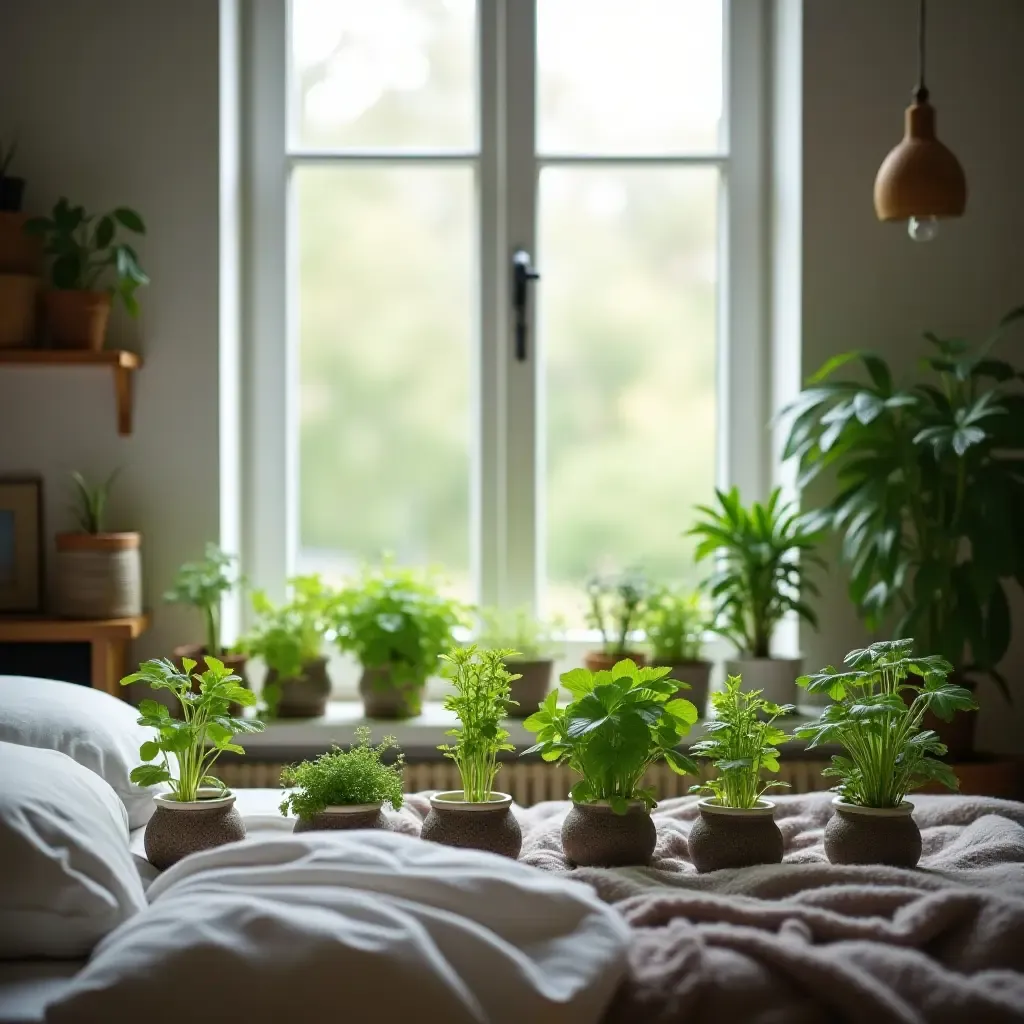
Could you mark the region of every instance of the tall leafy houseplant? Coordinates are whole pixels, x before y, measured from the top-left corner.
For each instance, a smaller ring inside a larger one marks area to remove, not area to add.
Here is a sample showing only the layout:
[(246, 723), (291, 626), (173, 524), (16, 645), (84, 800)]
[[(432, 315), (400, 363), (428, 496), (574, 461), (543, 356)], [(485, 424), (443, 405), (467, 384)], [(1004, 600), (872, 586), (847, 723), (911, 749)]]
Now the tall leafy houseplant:
[(221, 638), (221, 603), (224, 596), (232, 591), (240, 582), (237, 570), (237, 557), (224, 552), (215, 543), (207, 543), (204, 560), (182, 564), (171, 588), (164, 594), (164, 601), (173, 604), (180, 604), (195, 608), (202, 615), (205, 631), (205, 644), (197, 650), (202, 654), (210, 654), (219, 657), (224, 653)]
[(585, 660), (588, 668), (593, 671), (608, 670), (618, 661), (628, 657), (638, 664), (645, 662), (645, 655), (630, 648), (633, 631), (639, 626), (649, 588), (646, 579), (637, 571), (630, 571), (616, 578), (592, 578), (587, 584), (588, 609), (586, 616), (587, 625), (600, 633), (601, 651), (587, 653)]

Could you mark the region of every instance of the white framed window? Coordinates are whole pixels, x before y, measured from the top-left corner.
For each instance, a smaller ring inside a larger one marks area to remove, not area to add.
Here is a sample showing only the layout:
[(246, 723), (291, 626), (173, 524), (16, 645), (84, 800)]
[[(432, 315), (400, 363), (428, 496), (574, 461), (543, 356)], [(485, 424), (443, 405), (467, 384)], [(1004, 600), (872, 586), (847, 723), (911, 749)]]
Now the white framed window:
[[(593, 573), (640, 567), (654, 580), (697, 582), (684, 532), (716, 484), (738, 483), (751, 498), (766, 494), (770, 474), (764, 195), (765, 13), (761, 0), (255, 0), (248, 10), (248, 181), (244, 555), (251, 579), (276, 593), (296, 571), (340, 577), (387, 549), (404, 563), (441, 565), (459, 596), (474, 602), (560, 613), (571, 627), (582, 626), (584, 580)], [(512, 259), (519, 251), (542, 276), (527, 286), (524, 345), (517, 340)]]

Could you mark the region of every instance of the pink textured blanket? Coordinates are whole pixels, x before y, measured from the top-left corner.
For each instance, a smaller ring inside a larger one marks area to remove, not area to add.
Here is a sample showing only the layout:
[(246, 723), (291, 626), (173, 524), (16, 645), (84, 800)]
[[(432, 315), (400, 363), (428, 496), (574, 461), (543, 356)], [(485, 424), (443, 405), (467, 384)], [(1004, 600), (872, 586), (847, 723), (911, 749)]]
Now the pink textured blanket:
[[(630, 975), (607, 1015), (608, 1024), (686, 1022), (785, 1024), (848, 1022), (883, 1024), (1024, 1022), (1024, 804), (994, 799), (951, 796), (914, 798), (925, 850), (918, 870), (831, 866), (824, 856), (821, 834), (831, 811), (829, 793), (777, 798), (776, 816), (786, 842), (784, 864), (697, 875), (687, 858), (686, 836), (696, 815), (696, 797), (664, 801), (655, 812), (659, 843), (650, 869), (577, 869), (572, 876), (589, 883), (624, 915), (634, 931)], [(516, 810), (525, 836), (521, 860), (546, 870), (567, 871), (558, 833), (569, 804), (559, 801)], [(402, 824), (411, 832), (430, 807), (424, 794), (409, 796)]]

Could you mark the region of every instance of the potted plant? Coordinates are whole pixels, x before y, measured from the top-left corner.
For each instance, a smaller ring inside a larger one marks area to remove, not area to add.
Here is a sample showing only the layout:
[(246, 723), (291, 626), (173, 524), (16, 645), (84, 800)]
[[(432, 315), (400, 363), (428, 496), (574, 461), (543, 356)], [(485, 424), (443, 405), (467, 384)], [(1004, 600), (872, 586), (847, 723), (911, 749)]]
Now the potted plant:
[[(953, 665), (957, 684), (973, 690), (975, 676), (989, 676), (1009, 701), (1010, 690), (998, 667), (1010, 643), (1011, 623), (1007, 587), (1015, 590), (1024, 579), (1024, 544), (1019, 543), (1019, 525), (1024, 519), (1024, 479), (1019, 472), (1024, 446), (1024, 396), (1018, 391), (1021, 369), (990, 355), (1003, 333), (1024, 317), (1024, 306), (1009, 312), (986, 342), (973, 352), (965, 341), (925, 335), (935, 352), (923, 361), (924, 375), (908, 385), (898, 386), (885, 359), (868, 352), (849, 352), (826, 363), (785, 413), (791, 422), (785, 455), (798, 459), (803, 487), (829, 467), (836, 471), (835, 496), (822, 513), (827, 524), (843, 536), (842, 559), (851, 566), (848, 593), (868, 627), (875, 630), (896, 613), (895, 636), (916, 636), (925, 650), (937, 652)], [(956, 716), (953, 731), (927, 719), (958, 757), (972, 750), (975, 715)], [(865, 368), (867, 381), (833, 379), (838, 370), (853, 363)]]
[(663, 586), (648, 597), (642, 619), (647, 641), (652, 649), (651, 664), (657, 667), (669, 667), (669, 678), (681, 683), (680, 697), (683, 689), (689, 690), (688, 697), (697, 707), (699, 715), (703, 716), (706, 707), (712, 663), (701, 658), (704, 632), (710, 627), (709, 618), (701, 594)]
[(809, 749), (826, 742), (842, 745), (846, 754), (833, 756), (831, 765), (822, 773), (838, 778), (835, 812), (825, 829), (825, 850), (830, 862), (846, 864), (883, 864), (913, 868), (921, 855), (921, 837), (906, 794), (925, 783), (938, 782), (955, 791), (959, 783), (950, 766), (936, 759), (947, 751), (934, 731), (921, 728), (927, 711), (948, 722), (955, 712), (977, 708), (970, 691), (949, 681), (953, 666), (941, 656), (913, 657), (913, 639), (878, 642), (865, 649), (851, 651), (844, 660), (845, 670), (838, 671), (831, 667), (797, 680), (808, 692), (827, 694), (835, 702), (826, 707), (817, 722), (797, 729), (794, 736), (808, 740)]
[(522, 754), (540, 753), (543, 760), (566, 764), (581, 777), (569, 793), (574, 804), (563, 824), (561, 835), (564, 854), (575, 865), (605, 867), (648, 864), (656, 844), (656, 831), (649, 812), (657, 805), (652, 791), (640, 787), (645, 773), (654, 763), (663, 760), (678, 774), (698, 774), (695, 763), (677, 750), (678, 743), (697, 719), (697, 710), (690, 701), (676, 697), (678, 682), (667, 678), (669, 669), (640, 667), (627, 658), (608, 670), (595, 673), (581, 667), (563, 674), (560, 681), (574, 699), (566, 708), (557, 707), (557, 690), (549, 694), (540, 710), (524, 722), (525, 728), (536, 734), (538, 742)]
[[(63, 196), (54, 207), (50, 217), (31, 218), (25, 225), (25, 231), (43, 239), (43, 252), (52, 258), (50, 269), (51, 290), (44, 294), (47, 327), (53, 347), (100, 351), (104, 345), (113, 294), (120, 298), (129, 315), (137, 317), (138, 305), (135, 295), (137, 288), (149, 282), (131, 245), (115, 240), (119, 228), (138, 234), (146, 233), (140, 214), (123, 206), (99, 217), (87, 214), (82, 206), (72, 206)], [(113, 274), (114, 286), (101, 291), (102, 279)]]
[[(244, 749), (233, 741), (235, 734), (261, 732), (264, 724), (230, 715), (231, 704), (252, 705), (256, 698), (226, 666), (216, 658), (208, 657), (206, 671), (192, 676), (197, 663), (185, 658), (181, 669), (167, 659), (143, 662), (139, 670), (122, 679), (121, 686), (143, 681), (154, 689), (170, 690), (181, 706), (182, 718), (173, 718), (167, 706), (150, 698), (140, 702), (138, 724), (156, 729), (155, 737), (143, 743), (139, 751), (143, 764), (131, 770), (130, 780), (140, 786), (168, 784), (170, 792), (155, 795), (156, 809), (146, 827), (144, 841), (147, 858), (157, 869), (166, 869), (188, 854), (245, 838), (245, 827), (234, 805), (235, 798), (220, 780), (209, 773), (223, 750), (244, 754)], [(170, 754), (174, 758), (176, 772), (172, 767)]]
[(334, 592), (323, 584), (317, 574), (290, 579), (291, 600), (276, 607), (262, 590), (253, 592), (252, 601), (257, 621), (251, 632), (239, 642), (238, 647), (250, 657), (262, 657), (267, 669), (263, 684), (262, 695), (266, 713), (271, 717), (290, 718), (318, 717), (324, 715), (331, 688), (331, 682), (327, 672), (327, 657), (322, 654), (323, 641), (331, 627), (335, 598)]
[(585, 666), (592, 671), (610, 670), (618, 661), (628, 658), (638, 665), (646, 664), (646, 655), (631, 645), (633, 632), (639, 623), (648, 589), (646, 581), (638, 572), (628, 572), (614, 579), (592, 578), (587, 585), (588, 609), (586, 617), (587, 625), (600, 633), (601, 649), (587, 653), (584, 658)]
[(795, 706), (775, 704), (763, 699), (758, 691), (743, 692), (741, 677), (729, 676), (724, 690), (710, 695), (715, 718), (707, 723), (707, 738), (691, 745), (690, 754), (712, 761), (719, 774), (708, 782), (691, 787), (691, 791), (711, 794), (698, 802), (700, 816), (692, 827), (688, 840), (689, 857), (699, 872), (781, 862), (783, 854), (783, 837), (773, 817), (775, 804), (763, 797), (769, 788), (789, 785), (779, 780), (762, 781), (761, 772), (779, 772), (779, 753), (777, 745), (788, 740), (785, 732), (775, 724), (777, 719), (795, 712)]
[(398, 567), (388, 560), (378, 567), (365, 569), (359, 578), (342, 589), (337, 600), (335, 622), (339, 649), (355, 654), (364, 669), (359, 685), (367, 718), (411, 718), (421, 713), (423, 691), (428, 678), (436, 668), (440, 654), (453, 644), (453, 629), (464, 624), (463, 605), (442, 595), (437, 577), (431, 572)]
[(512, 610), (486, 609), (481, 613), (479, 644), (484, 649), (508, 649), (516, 652), (506, 658), (506, 664), (515, 674), (510, 684), (512, 701), (507, 710), (507, 716), (515, 718), (525, 718), (536, 711), (550, 689), (556, 646), (552, 625), (535, 618), (526, 607)]
[(28, 348), (35, 342), (37, 300), (39, 288), (38, 261), (23, 240), (24, 217), (20, 213), (25, 180), (9, 175), (8, 171), (17, 149), (16, 143), (6, 144), (0, 138), (0, 348)]
[(514, 677), (506, 669), (505, 658), (515, 653), (509, 650), (480, 650), (475, 644), (465, 648), (454, 647), (441, 657), (446, 664), (454, 690), (445, 700), (444, 707), (457, 715), (461, 727), (447, 732), (456, 743), (437, 747), (458, 766), (463, 790), (437, 793), (430, 798), (431, 808), (424, 820), (421, 833), (422, 838), (449, 846), (473, 848), (517, 859), (522, 845), (521, 829), (511, 810), (512, 796), (492, 789), (500, 766), (497, 759), (500, 752), (516, 749), (508, 741), (508, 732), (500, 726), (510, 695), (510, 683)]
[(403, 756), (400, 751), (391, 763), (384, 764), (384, 755), (393, 747), (397, 749), (394, 737), (388, 736), (377, 746), (370, 746), (371, 730), (365, 726), (356, 729), (356, 742), (345, 752), (336, 747), (315, 759), (285, 768), (281, 775), (282, 786), (297, 788), (286, 795), (280, 806), (281, 815), (294, 814), (297, 818), (293, 831), (372, 828), (387, 829), (391, 827), (382, 810), (385, 801), (396, 811), (403, 803)]
[(772, 658), (771, 637), (785, 615), (792, 613), (816, 627), (817, 618), (804, 596), (819, 593), (814, 583), (807, 578), (807, 566), (822, 563), (814, 552), (818, 539), (814, 517), (782, 506), (780, 488), (773, 491), (765, 505), (754, 502), (748, 510), (742, 505), (739, 491), (735, 487), (728, 492), (716, 491), (719, 507), (697, 506), (702, 517), (687, 533), (700, 539), (695, 551), (695, 560), (714, 559), (716, 571), (703, 583), (713, 600), (713, 630), (734, 643), (740, 656), (726, 661), (726, 676), (739, 675), (774, 704), (791, 704), (795, 695), (795, 680), (801, 670), (801, 658)]
[(79, 531), (58, 533), (55, 538), (56, 548), (55, 605), (59, 616), (76, 619), (111, 619), (139, 615), (142, 611), (142, 589), (140, 547), (141, 539), (138, 532), (107, 532), (104, 528), (110, 492), (120, 470), (115, 470), (104, 482), (91, 486), (79, 472), (72, 473), (76, 499), (73, 509), (79, 525)]
[(25, 184), (24, 178), (14, 176), (8, 173), (17, 151), (17, 140), (13, 141), (9, 144), (0, 139), (0, 212), (9, 213), (19, 213), (22, 208)]

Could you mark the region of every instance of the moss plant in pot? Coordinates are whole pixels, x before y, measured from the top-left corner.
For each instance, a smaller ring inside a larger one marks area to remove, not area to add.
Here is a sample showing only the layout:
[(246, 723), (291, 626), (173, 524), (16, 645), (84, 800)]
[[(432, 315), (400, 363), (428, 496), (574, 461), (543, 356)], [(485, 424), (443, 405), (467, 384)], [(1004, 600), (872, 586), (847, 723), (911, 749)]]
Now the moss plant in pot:
[(638, 665), (646, 664), (646, 655), (635, 647), (632, 634), (639, 625), (649, 585), (639, 572), (631, 571), (610, 579), (594, 577), (587, 584), (588, 609), (586, 615), (586, 625), (600, 633), (601, 650), (588, 652), (584, 658), (585, 666), (591, 671), (609, 670), (618, 662), (628, 658)]
[(518, 857), (522, 842), (521, 829), (511, 810), (512, 796), (493, 790), (500, 767), (498, 753), (515, 750), (501, 724), (510, 696), (510, 684), (514, 677), (506, 667), (505, 659), (516, 653), (508, 649), (480, 650), (475, 644), (464, 648), (454, 647), (442, 657), (454, 691), (446, 698), (444, 707), (458, 716), (459, 728), (447, 732), (456, 742), (437, 748), (458, 767), (462, 785), (461, 791), (440, 792), (431, 797), (431, 809), (423, 821), (421, 838), (450, 846), (477, 849), (514, 858)]
[(953, 666), (941, 656), (914, 657), (912, 638), (876, 643), (847, 655), (842, 672), (830, 667), (797, 681), (810, 692), (827, 694), (833, 701), (815, 723), (796, 730), (795, 737), (808, 740), (808, 749), (827, 742), (842, 745), (846, 754), (833, 756), (831, 765), (823, 774), (839, 778), (834, 815), (825, 829), (825, 851), (831, 862), (844, 864), (879, 863), (912, 869), (921, 855), (921, 835), (912, 815), (913, 805), (905, 799), (910, 790), (934, 781), (956, 791), (959, 782), (949, 766), (936, 758), (947, 752), (935, 732), (921, 727), (927, 711), (947, 721), (957, 712), (976, 709), (970, 691), (949, 681)]
[(539, 753), (545, 761), (565, 764), (582, 777), (570, 790), (574, 805), (564, 821), (561, 834), (565, 855), (573, 865), (605, 867), (648, 864), (656, 844), (656, 830), (649, 813), (656, 804), (652, 791), (642, 788), (642, 779), (649, 768), (663, 759), (677, 774), (697, 774), (696, 763), (675, 748), (697, 718), (697, 710), (690, 701), (676, 697), (679, 683), (667, 678), (669, 669), (640, 667), (628, 659), (596, 674), (582, 667), (563, 674), (560, 681), (574, 699), (566, 708), (558, 708), (556, 690), (549, 694), (540, 710), (523, 723), (539, 740), (523, 754)]
[(370, 745), (371, 733), (369, 727), (356, 728), (356, 741), (346, 752), (336, 747), (317, 758), (284, 769), (281, 776), (282, 786), (296, 788), (286, 795), (280, 806), (282, 815), (294, 814), (297, 818), (294, 831), (374, 828), (387, 829), (391, 827), (382, 809), (385, 802), (397, 811), (403, 804), (403, 756), (400, 751), (391, 763), (384, 763), (385, 754), (396, 746), (394, 737), (388, 736), (377, 746)]
[(780, 489), (773, 491), (766, 504), (755, 503), (744, 508), (738, 489), (716, 492), (719, 507), (697, 506), (701, 517), (687, 533), (697, 538), (696, 560), (713, 559), (716, 571), (703, 583), (713, 602), (714, 630), (734, 644), (739, 656), (726, 662), (726, 676), (740, 675), (751, 689), (759, 690), (771, 703), (786, 704), (795, 700), (795, 679), (801, 672), (801, 658), (772, 658), (770, 651), (774, 629), (790, 612), (816, 627), (816, 615), (804, 597), (819, 594), (815, 584), (807, 578), (808, 566), (823, 564), (814, 551), (818, 541), (815, 514), (801, 514), (782, 505)]
[(515, 675), (511, 683), (511, 703), (506, 711), (509, 718), (525, 718), (536, 711), (550, 690), (555, 656), (559, 645), (554, 636), (554, 624), (537, 619), (526, 607), (508, 611), (493, 609), (484, 609), (481, 614), (481, 627), (478, 638), (479, 646), (486, 649), (508, 649), (516, 652), (506, 658), (507, 666)]
[(715, 717), (707, 723), (707, 738), (691, 746), (691, 754), (711, 761), (719, 774), (708, 782), (691, 787), (690, 791), (711, 794), (699, 802), (699, 817), (692, 827), (688, 840), (690, 858), (699, 872), (781, 862), (783, 854), (783, 837), (773, 817), (775, 805), (763, 796), (769, 788), (788, 785), (778, 780), (762, 781), (762, 772), (779, 772), (779, 745), (789, 738), (775, 723), (778, 718), (795, 713), (795, 707), (765, 701), (758, 691), (743, 692), (741, 677), (731, 676), (726, 679), (725, 689), (710, 696)]
[(229, 711), (233, 704), (252, 705), (256, 698), (223, 663), (209, 656), (206, 671), (192, 676), (197, 663), (186, 658), (181, 669), (168, 659), (143, 662), (139, 670), (122, 679), (120, 684), (145, 683), (155, 690), (169, 690), (181, 706), (182, 718), (173, 717), (165, 704), (149, 699), (141, 701), (139, 724), (155, 729), (155, 738), (142, 744), (139, 755), (144, 763), (130, 772), (131, 782), (144, 786), (167, 784), (171, 792), (156, 795), (156, 810), (147, 825), (144, 840), (147, 857), (156, 868), (164, 870), (188, 854), (245, 838), (245, 827), (234, 805), (234, 797), (210, 771), (223, 750), (244, 754), (244, 749), (232, 741), (236, 734), (262, 732), (263, 723), (233, 716)]
[(136, 532), (107, 532), (105, 526), (110, 492), (119, 471), (115, 470), (104, 482), (92, 485), (78, 472), (71, 474), (76, 489), (74, 511), (80, 530), (56, 534), (55, 608), (60, 616), (76, 619), (110, 619), (141, 615), (142, 609), (141, 536)]
[(663, 586), (653, 592), (647, 600), (642, 622), (651, 651), (651, 664), (656, 667), (669, 667), (669, 677), (680, 683), (679, 697), (684, 695), (693, 702), (702, 717), (706, 708), (712, 663), (701, 658), (703, 643), (703, 635), (710, 625), (708, 614), (701, 594)]

